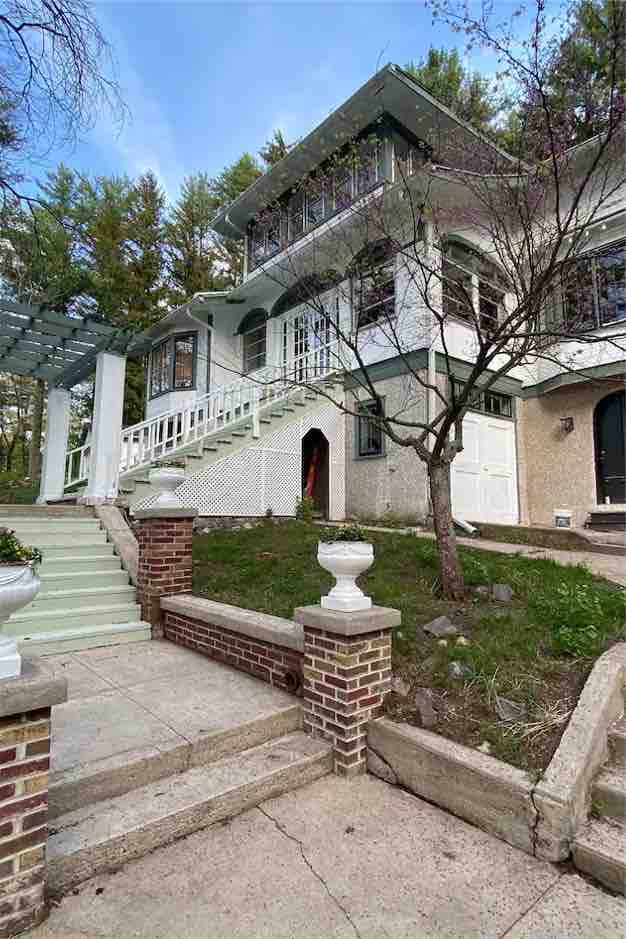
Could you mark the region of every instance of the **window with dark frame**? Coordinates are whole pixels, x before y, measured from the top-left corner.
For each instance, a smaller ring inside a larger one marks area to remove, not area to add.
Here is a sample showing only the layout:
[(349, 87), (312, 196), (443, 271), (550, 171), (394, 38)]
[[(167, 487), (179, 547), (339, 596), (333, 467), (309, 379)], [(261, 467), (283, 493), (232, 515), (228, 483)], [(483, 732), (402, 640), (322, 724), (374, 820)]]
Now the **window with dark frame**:
[(356, 281), (354, 294), (355, 302), (355, 319), (358, 330), (383, 320), (392, 318), (395, 313), (395, 253), (390, 243), (372, 245), (362, 252), (363, 258), (356, 263)]
[(374, 418), (379, 414), (377, 401), (363, 402), (359, 407), (359, 414), (356, 419), (357, 425), (357, 456), (362, 457), (378, 457), (384, 455), (384, 435), (379, 423)]
[(560, 282), (560, 301), (563, 319), (569, 329), (582, 331), (626, 320), (626, 241), (619, 241), (603, 247), (594, 252), (567, 262), (563, 266)]
[(156, 397), (169, 391), (190, 389), (195, 386), (195, 376), (197, 345), (197, 334), (170, 336), (152, 349), (150, 359), (150, 398)]
[(451, 239), (445, 248), (442, 258), (441, 278), (442, 290), (442, 308), (444, 315), (450, 315), (471, 321), (477, 320), (481, 330), (488, 334), (493, 333), (497, 327), (500, 312), (504, 304), (505, 289), (504, 278), (496, 266), (472, 247)]
[[(511, 396), (490, 390), (484, 391), (477, 388), (472, 390), (467, 405), (468, 409), (478, 411), (500, 417), (513, 418), (513, 405)], [(457, 398), (463, 391), (465, 386), (464, 382), (454, 379), (452, 382), (454, 394)]]

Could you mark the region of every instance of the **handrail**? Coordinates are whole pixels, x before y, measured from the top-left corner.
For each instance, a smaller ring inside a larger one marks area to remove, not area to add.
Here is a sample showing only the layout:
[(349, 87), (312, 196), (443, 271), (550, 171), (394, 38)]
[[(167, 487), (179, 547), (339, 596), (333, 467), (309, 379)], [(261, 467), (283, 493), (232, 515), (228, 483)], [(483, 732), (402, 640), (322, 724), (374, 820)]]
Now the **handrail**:
[[(122, 430), (119, 470), (121, 476), (149, 466), (158, 459), (172, 456), (195, 442), (200, 444), (203, 439), (247, 419), (251, 424), (254, 438), (260, 436), (260, 412), (288, 397), (298, 385), (313, 383), (322, 380), (337, 369), (335, 360), (337, 341), (319, 345), (279, 366), (269, 366), (226, 386), (221, 386), (177, 408), (173, 408)], [(88, 479), (91, 447), (90, 443), (66, 453), (65, 488)]]

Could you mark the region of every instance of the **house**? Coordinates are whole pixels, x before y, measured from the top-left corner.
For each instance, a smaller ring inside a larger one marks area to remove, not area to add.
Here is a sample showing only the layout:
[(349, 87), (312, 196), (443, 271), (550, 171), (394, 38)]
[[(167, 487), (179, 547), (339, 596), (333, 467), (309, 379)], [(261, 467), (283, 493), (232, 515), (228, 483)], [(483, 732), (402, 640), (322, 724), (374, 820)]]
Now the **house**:
[[(510, 288), (480, 229), (471, 229), (471, 189), (450, 167), (475, 175), (496, 164), (503, 179), (521, 171), (515, 161), (451, 113), (397, 66), (384, 67), (215, 219), (215, 232), (241, 242), (244, 254), (243, 282), (230, 291), (199, 294), (144, 333), (134, 351), (146, 355), (147, 401), (144, 422), (117, 433), (118, 403), (95, 419), (93, 441), (67, 457), (66, 486), (87, 482), (86, 499), (99, 502), (122, 494), (133, 508), (155, 497), (146, 471), (159, 459), (183, 458), (187, 477), (176, 493), (204, 516), (293, 515), (303, 492), (311, 493), (324, 517), (402, 515), (424, 520), (430, 512), (426, 468), (411, 448), (398, 446), (383, 435), (372, 416), (371, 380), (388, 413), (403, 414), (408, 422), (426, 422), (436, 417), (438, 390), (462, 387), (476, 360), (476, 324), (485, 329), (508, 309)], [(554, 525), (556, 509), (579, 528), (592, 515), (600, 524), (623, 523), (626, 508), (624, 434), (624, 374), (625, 190), (618, 188), (587, 227), (585, 248), (564, 273), (557, 300), (561, 311), (576, 311), (587, 333), (555, 345), (548, 357), (530, 359), (474, 398), (463, 423), (464, 447), (452, 466), (453, 513), (471, 521)], [(429, 199), (437, 203), (438, 220), (408, 210), (414, 194), (423, 200), (427, 174)], [(120, 398), (123, 376), (111, 363), (109, 380), (101, 375), (108, 402)], [(427, 255), (438, 274), (431, 288), (410, 258)], [(99, 446), (107, 467), (95, 483), (94, 450)], [(573, 168), (585, 165), (590, 148), (585, 145), (572, 155)], [(462, 309), (460, 294), (472, 297), (473, 316)], [(391, 247), (398, 243), (408, 247), (401, 257)], [(433, 305), (444, 314), (434, 325)], [(343, 342), (358, 331), (358, 343)], [(607, 340), (588, 343), (589, 335)]]

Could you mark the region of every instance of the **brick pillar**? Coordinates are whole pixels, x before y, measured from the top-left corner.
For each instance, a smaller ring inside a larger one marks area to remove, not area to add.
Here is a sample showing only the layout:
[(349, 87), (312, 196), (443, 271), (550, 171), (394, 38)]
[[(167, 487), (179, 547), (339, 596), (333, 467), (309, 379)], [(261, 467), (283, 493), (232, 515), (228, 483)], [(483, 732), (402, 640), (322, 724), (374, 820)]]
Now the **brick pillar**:
[(137, 532), (138, 550), (137, 592), (143, 619), (153, 625), (153, 637), (161, 637), (160, 597), (191, 592), (192, 584), (192, 550), (193, 522), (198, 510), (181, 506), (181, 508), (152, 508), (136, 511), (135, 516), (139, 523)]
[(62, 678), (52, 678), (35, 664), (25, 660), (20, 678), (0, 680), (0, 939), (7, 939), (41, 922), (48, 913), (46, 863), (51, 707), (67, 699), (67, 681)]
[(384, 698), (390, 690), (391, 668), (391, 628), (400, 624), (400, 611), (374, 606), (367, 610), (351, 613), (334, 612), (316, 605), (296, 609), (295, 618), (304, 628), (303, 690), (304, 730), (333, 743), (335, 771), (338, 775), (351, 776), (366, 772), (367, 723), (382, 714)]

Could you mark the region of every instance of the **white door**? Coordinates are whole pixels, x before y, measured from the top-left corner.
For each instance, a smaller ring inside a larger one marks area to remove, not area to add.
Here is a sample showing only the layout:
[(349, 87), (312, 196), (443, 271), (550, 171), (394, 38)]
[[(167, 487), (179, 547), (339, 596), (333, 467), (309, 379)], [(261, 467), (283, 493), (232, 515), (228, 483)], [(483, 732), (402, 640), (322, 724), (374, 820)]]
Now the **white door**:
[(518, 505), (515, 430), (515, 422), (470, 411), (463, 421), (464, 449), (455, 459), (452, 465), (452, 504), (454, 517), (467, 520), (508, 524), (518, 524)]

